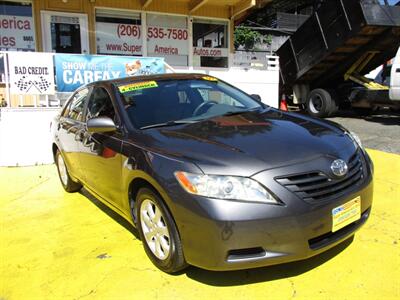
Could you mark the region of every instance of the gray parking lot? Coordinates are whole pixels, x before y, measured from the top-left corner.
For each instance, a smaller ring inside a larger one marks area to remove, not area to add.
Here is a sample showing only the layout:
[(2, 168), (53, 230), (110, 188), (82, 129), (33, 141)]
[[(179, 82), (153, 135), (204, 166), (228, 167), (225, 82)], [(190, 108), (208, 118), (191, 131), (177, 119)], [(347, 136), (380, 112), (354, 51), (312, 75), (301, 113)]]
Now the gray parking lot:
[(356, 114), (352, 111), (348, 111), (340, 112), (335, 118), (329, 118), (327, 119), (340, 124), (349, 130), (355, 132), (360, 138), (364, 146), (364, 147), (383, 151), (386, 152), (400, 154), (400, 113), (387, 110), (381, 110), (369, 115), (364, 116)]

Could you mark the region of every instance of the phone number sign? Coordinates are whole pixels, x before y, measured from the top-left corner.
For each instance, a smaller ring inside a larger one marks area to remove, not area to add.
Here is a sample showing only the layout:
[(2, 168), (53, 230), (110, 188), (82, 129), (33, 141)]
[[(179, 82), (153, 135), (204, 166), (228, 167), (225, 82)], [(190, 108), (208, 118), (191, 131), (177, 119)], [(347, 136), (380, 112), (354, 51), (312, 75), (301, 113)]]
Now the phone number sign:
[[(114, 54), (137, 55), (143, 55), (142, 42), (142, 29), (141, 25), (114, 23), (97, 22), (96, 25), (97, 37), (96, 35), (97, 53), (102, 54)], [(189, 47), (188, 43), (189, 35), (187, 29), (155, 26), (148, 26), (146, 34), (148, 53), (150, 55), (157, 56), (162, 55), (189, 55)]]
[(188, 39), (189, 37), (187, 29), (152, 26), (149, 26), (147, 30), (148, 53), (155, 56), (160, 55), (189, 55), (189, 50)]
[(113, 23), (97, 22), (96, 24), (97, 38), (96, 36), (97, 53), (102, 54), (114, 54), (137, 55), (142, 55), (142, 49), (141, 26), (137, 25), (117, 23)]
[(152, 38), (157, 39), (181, 40), (183, 40), (187, 41), (188, 37), (188, 31), (185, 29), (172, 28), (156, 27), (149, 27), (147, 33), (147, 38), (152, 39)]

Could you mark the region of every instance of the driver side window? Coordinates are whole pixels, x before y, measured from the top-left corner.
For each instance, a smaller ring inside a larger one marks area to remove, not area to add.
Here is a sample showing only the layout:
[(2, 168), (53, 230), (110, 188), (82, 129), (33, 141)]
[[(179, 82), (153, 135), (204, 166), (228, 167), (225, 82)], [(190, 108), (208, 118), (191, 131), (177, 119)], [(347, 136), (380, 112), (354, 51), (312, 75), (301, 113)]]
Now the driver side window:
[(87, 88), (83, 88), (85, 89), (80, 90), (74, 94), (62, 113), (62, 116), (68, 118), (79, 121), (84, 121), (82, 120), (83, 118), (84, 108), (89, 91)]
[(87, 109), (86, 120), (87, 121), (90, 119), (103, 116), (103, 117), (107, 117), (111, 118), (116, 123), (116, 115), (115, 110), (113, 106), (111, 98), (109, 94), (106, 89), (101, 87), (96, 87), (94, 90), (90, 98)]
[(199, 92), (204, 102), (208, 102), (209, 101), (215, 102), (219, 104), (223, 104), (230, 105), (238, 107), (245, 107), (241, 103), (236, 100), (228, 95), (218, 90), (208, 89), (198, 89)]

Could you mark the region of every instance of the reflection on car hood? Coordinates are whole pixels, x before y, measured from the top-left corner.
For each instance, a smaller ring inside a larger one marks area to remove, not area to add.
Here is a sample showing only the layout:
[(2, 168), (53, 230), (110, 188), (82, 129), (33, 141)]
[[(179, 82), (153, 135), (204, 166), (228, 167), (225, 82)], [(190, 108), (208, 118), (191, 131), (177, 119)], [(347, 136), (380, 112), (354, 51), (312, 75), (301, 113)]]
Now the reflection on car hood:
[(283, 113), (273, 108), (263, 113), (255, 112), (248, 112), (238, 115), (217, 117), (192, 124), (179, 125), (172, 127), (156, 128), (147, 130), (143, 132), (147, 137), (151, 148), (162, 154), (186, 158), (197, 164), (206, 174), (225, 174), (249, 176), (263, 170), (287, 165), (316, 158), (325, 155), (340, 157), (342, 153), (347, 153), (354, 150), (354, 146), (349, 137), (336, 127), (328, 123), (305, 116), (289, 113)]

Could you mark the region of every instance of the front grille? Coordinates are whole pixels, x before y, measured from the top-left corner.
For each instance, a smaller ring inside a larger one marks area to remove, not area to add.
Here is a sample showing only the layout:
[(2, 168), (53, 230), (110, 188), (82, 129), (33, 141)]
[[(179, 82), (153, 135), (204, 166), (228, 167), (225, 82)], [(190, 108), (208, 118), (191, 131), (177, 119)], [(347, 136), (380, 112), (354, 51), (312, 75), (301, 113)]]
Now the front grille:
[(348, 173), (342, 178), (333, 179), (326, 175), (325, 173), (318, 171), (296, 174), (283, 177), (279, 177), (275, 178), (276, 181), (294, 193), (306, 202), (313, 203), (318, 203), (324, 200), (330, 200), (338, 197), (362, 183), (364, 176), (364, 172), (359, 151), (358, 151), (353, 155), (351, 156), (348, 162)]

